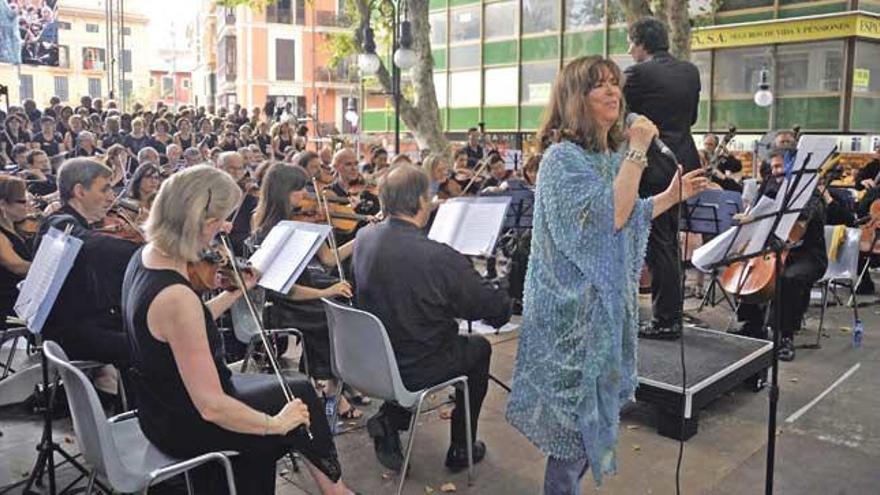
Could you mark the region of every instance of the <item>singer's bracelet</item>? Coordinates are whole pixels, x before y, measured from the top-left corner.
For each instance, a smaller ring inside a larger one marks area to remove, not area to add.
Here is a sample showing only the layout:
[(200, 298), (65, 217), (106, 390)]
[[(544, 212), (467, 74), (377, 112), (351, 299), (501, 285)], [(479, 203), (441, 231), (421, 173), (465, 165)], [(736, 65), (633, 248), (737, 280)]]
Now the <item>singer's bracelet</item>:
[(627, 160), (637, 165), (644, 170), (648, 164), (646, 155), (644, 151), (633, 149), (629, 149), (626, 153), (624, 157), (625, 162)]

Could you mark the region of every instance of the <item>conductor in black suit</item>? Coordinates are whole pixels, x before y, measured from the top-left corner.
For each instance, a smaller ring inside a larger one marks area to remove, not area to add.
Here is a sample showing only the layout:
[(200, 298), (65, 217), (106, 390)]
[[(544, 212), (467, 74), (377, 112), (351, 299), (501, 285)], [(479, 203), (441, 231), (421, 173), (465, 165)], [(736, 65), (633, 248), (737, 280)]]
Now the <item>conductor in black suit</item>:
[[(700, 88), (699, 70), (692, 63), (676, 59), (668, 53), (669, 45), (667, 30), (663, 24), (655, 18), (647, 17), (635, 22), (629, 29), (630, 48), (629, 52), (637, 63), (625, 71), (624, 92), (629, 111), (644, 115), (658, 126), (660, 139), (674, 152), (686, 173), (700, 166), (699, 155), (689, 129), (697, 120)], [(681, 310), (682, 294), (680, 280), (682, 275), (678, 255), (677, 223), (678, 207), (673, 207), (653, 220), (647, 251), (646, 262), (652, 275), (653, 320), (651, 325), (640, 330), (640, 336), (652, 338), (677, 338), (681, 331)], [(642, 175), (639, 190), (640, 197), (649, 197), (665, 190), (676, 171), (676, 163), (652, 145), (648, 152), (648, 167)]]

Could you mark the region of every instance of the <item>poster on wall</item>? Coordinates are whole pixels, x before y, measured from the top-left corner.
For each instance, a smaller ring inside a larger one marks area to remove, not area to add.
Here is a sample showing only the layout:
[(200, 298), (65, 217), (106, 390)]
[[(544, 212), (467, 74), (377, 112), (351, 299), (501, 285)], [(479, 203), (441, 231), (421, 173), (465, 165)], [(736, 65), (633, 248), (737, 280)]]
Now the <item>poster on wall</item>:
[(0, 0), (0, 63), (58, 66), (59, 58), (57, 13), (59, 0)]

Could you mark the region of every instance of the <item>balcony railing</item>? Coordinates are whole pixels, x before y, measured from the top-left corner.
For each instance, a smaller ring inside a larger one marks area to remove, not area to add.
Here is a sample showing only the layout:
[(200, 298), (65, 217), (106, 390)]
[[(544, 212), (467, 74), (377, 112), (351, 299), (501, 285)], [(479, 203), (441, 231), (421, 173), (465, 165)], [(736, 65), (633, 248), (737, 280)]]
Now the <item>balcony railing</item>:
[(330, 27), (351, 27), (352, 23), (351, 17), (344, 13), (339, 13), (332, 11), (323, 11), (319, 10), (315, 12), (315, 21), (317, 26)]
[(319, 83), (323, 82), (328, 83), (341, 83), (345, 84), (352, 83), (357, 83), (359, 80), (355, 71), (350, 71), (347, 66), (341, 64), (338, 68), (322, 67), (317, 67), (315, 70), (314, 77), (315, 81)]

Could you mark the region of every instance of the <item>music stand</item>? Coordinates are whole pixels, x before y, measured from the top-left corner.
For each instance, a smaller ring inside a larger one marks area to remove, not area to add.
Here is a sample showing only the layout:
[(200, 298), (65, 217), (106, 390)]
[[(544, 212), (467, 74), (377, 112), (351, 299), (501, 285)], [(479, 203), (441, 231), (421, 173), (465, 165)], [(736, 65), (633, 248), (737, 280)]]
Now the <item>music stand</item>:
[[(832, 138), (824, 137), (802, 137), (798, 148), (798, 152), (792, 173), (784, 182), (773, 204), (767, 212), (756, 213), (748, 223), (736, 226), (732, 238), (719, 262), (713, 264), (713, 267), (725, 266), (737, 262), (743, 262), (771, 253), (775, 254), (774, 270), (776, 278), (774, 299), (777, 304), (771, 359), (771, 380), (769, 386), (769, 396), (765, 490), (765, 494), (772, 495), (775, 469), (776, 425), (779, 395), (778, 370), (778, 351), (781, 339), (782, 313), (778, 305), (781, 301), (782, 291), (781, 279), (783, 268), (781, 259), (783, 251), (790, 247), (789, 238), (790, 231), (816, 186), (818, 177), (818, 168), (836, 148)], [(743, 254), (731, 254), (731, 248), (736, 245), (737, 237), (746, 226), (755, 224), (749, 230), (752, 234)]]
[[(730, 228), (733, 224), (733, 216), (742, 211), (742, 197), (740, 193), (734, 191), (718, 190), (706, 190), (696, 197), (689, 200), (685, 203), (684, 217), (685, 223), (682, 229), (686, 234), (686, 246), (689, 234), (693, 233), (716, 236)], [(720, 289), (722, 299), (734, 310), (735, 306), (719, 282), (719, 271), (718, 267), (713, 267), (709, 286), (697, 311), (701, 312), (707, 303), (714, 307), (721, 301), (717, 299), (716, 290)]]

